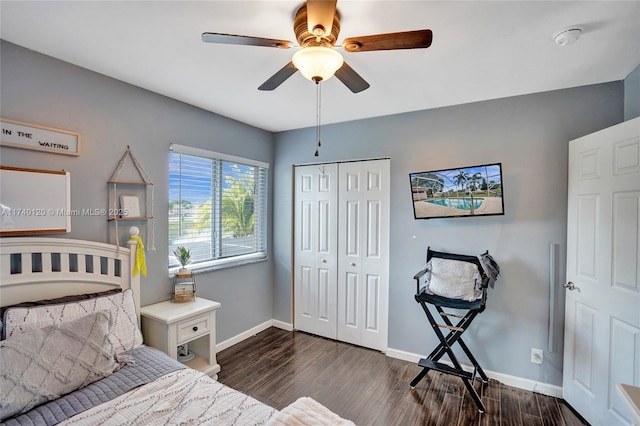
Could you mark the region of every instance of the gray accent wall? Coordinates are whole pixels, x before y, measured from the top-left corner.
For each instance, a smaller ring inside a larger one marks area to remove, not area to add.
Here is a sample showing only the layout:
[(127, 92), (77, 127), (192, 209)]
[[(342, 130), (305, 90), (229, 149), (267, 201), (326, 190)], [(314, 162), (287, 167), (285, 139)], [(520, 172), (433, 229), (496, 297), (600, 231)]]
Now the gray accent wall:
[[(549, 286), (549, 244), (560, 244), (562, 266), (566, 253), (568, 141), (623, 121), (623, 83), (617, 82), (357, 121), (323, 126), (320, 156), (314, 157), (315, 129), (303, 129), (276, 134), (274, 205), (274, 247), (275, 251), (274, 318), (291, 322), (292, 165), (296, 164), (387, 157), (391, 158), (391, 203), (389, 309), (389, 348), (409, 353), (427, 355), (438, 343), (420, 306), (414, 301), (415, 281), (411, 278), (424, 264), (427, 246), (444, 251), (474, 255), (489, 250), (501, 267), (502, 275), (488, 296), (488, 307), (465, 334), (465, 340), (485, 369), (554, 385), (562, 384), (562, 364), (563, 292), (558, 290), (557, 343), (554, 353), (548, 352)], [(505, 216), (419, 220), (414, 218), (408, 173), (488, 163), (502, 162)], [(540, 366), (530, 363), (531, 347), (544, 349), (544, 364)], [(332, 100), (324, 98), (322, 108), (331, 108)]]
[[(143, 305), (170, 299), (171, 290), (168, 268), (167, 228), (168, 206), (168, 150), (171, 142), (273, 163), (274, 143), (272, 133), (232, 120), (34, 52), (3, 41), (1, 45), (0, 84), (2, 117), (78, 132), (82, 139), (82, 154), (78, 157), (6, 147), (0, 147), (0, 163), (6, 166), (69, 171), (71, 176), (71, 209), (107, 208), (107, 182), (128, 145), (154, 183), (155, 191), (155, 251), (147, 251), (148, 276), (142, 278), (141, 300)], [(218, 311), (218, 342), (230, 338), (272, 318), (272, 283), (273, 260), (196, 275), (198, 295), (221, 302), (222, 306)], [(108, 236), (107, 217), (73, 216), (70, 232), (62, 237), (114, 243)], [(129, 222), (120, 222), (121, 244), (126, 242)]]

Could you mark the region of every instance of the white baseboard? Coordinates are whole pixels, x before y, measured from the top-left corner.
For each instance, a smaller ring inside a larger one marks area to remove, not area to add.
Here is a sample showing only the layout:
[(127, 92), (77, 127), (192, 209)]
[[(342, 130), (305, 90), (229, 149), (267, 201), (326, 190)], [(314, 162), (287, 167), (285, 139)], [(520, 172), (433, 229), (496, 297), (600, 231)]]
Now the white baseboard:
[[(507, 385), (534, 392), (558, 398), (562, 398), (562, 387), (515, 376), (505, 374), (488, 370), (484, 370), (488, 377), (496, 380)], [(388, 348), (386, 352), (386, 356), (416, 363), (425, 356), (404, 351)], [(472, 367), (463, 365), (464, 370), (473, 371)], [(444, 364), (451, 364), (448, 362), (442, 361)]]
[[(558, 398), (562, 398), (562, 387), (559, 386), (514, 376), (488, 370), (484, 370), (487, 376), (507, 385), (534, 392)], [(218, 352), (228, 348), (267, 329), (272, 326), (287, 331), (293, 331), (293, 324), (277, 320), (272, 319), (258, 325), (229, 339), (216, 344), (216, 351)], [(416, 363), (425, 356), (391, 348), (386, 349), (386, 356), (399, 359), (410, 362)], [(465, 369), (472, 370), (472, 367), (463, 365)]]
[(293, 324), (277, 320), (272, 320), (272, 326), (282, 329), (286, 331), (293, 331)]
[(272, 319), (264, 322), (231, 338), (225, 340), (216, 344), (216, 352), (219, 352), (230, 347), (267, 329), (273, 326), (287, 331), (293, 331), (293, 325), (282, 321)]
[(272, 326), (272, 320), (268, 320), (263, 323), (256, 326), (222, 342), (216, 343), (216, 352), (219, 352), (230, 347), (267, 329)]

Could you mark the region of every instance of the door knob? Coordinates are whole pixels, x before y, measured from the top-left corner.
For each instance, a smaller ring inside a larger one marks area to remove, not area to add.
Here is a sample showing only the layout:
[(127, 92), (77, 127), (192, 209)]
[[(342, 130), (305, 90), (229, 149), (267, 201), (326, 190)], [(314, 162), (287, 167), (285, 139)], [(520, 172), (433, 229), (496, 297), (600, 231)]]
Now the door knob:
[(355, 267), (356, 265), (356, 263), (352, 262), (350, 265), (350, 266)]
[(573, 282), (569, 281), (569, 282), (564, 284), (563, 287), (569, 290), (574, 290), (576, 288)]

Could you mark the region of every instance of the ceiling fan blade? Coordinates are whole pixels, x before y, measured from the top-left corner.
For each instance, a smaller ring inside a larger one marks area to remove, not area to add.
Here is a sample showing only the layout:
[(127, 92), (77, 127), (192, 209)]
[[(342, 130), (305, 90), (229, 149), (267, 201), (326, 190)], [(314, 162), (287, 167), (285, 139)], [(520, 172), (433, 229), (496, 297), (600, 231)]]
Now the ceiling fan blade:
[(370, 87), (370, 84), (363, 79), (358, 73), (345, 62), (344, 62), (341, 68), (338, 69), (335, 74), (336, 78), (337, 78), (354, 93), (358, 93), (365, 90)]
[(230, 44), (256, 46), (264, 47), (289, 48), (293, 45), (290, 41), (249, 36), (206, 32), (201, 35), (202, 41), (207, 43)]
[(275, 89), (296, 72), (297, 68), (292, 64), (294, 63), (290, 62), (282, 68), (260, 86), (259, 86), (258, 90), (265, 91), (270, 91)]
[[(317, 36), (327, 36), (332, 33), (332, 28), (336, 11), (336, 6), (337, 0), (307, 0), (306, 4), (307, 12), (307, 24), (309, 32)], [(323, 31), (318, 34), (316, 31)]]
[(342, 42), (343, 49), (348, 52), (376, 51), (383, 50), (411, 49), (422, 48), (426, 48), (431, 45), (433, 35), (431, 30), (427, 29), (403, 32), (390, 33), (348, 38)]

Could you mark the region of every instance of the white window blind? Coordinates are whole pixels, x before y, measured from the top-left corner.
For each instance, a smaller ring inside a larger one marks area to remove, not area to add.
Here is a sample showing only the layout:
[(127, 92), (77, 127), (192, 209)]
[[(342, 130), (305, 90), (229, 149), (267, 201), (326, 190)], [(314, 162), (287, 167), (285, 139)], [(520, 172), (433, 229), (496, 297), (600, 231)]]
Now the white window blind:
[(212, 268), (222, 265), (266, 257), (267, 235), (267, 191), (268, 165), (255, 161), (173, 144), (169, 156), (169, 210), (168, 214), (169, 254), (169, 268), (178, 267), (179, 263), (172, 253), (176, 247), (183, 246), (190, 250), (192, 263), (188, 267), (193, 270)]

